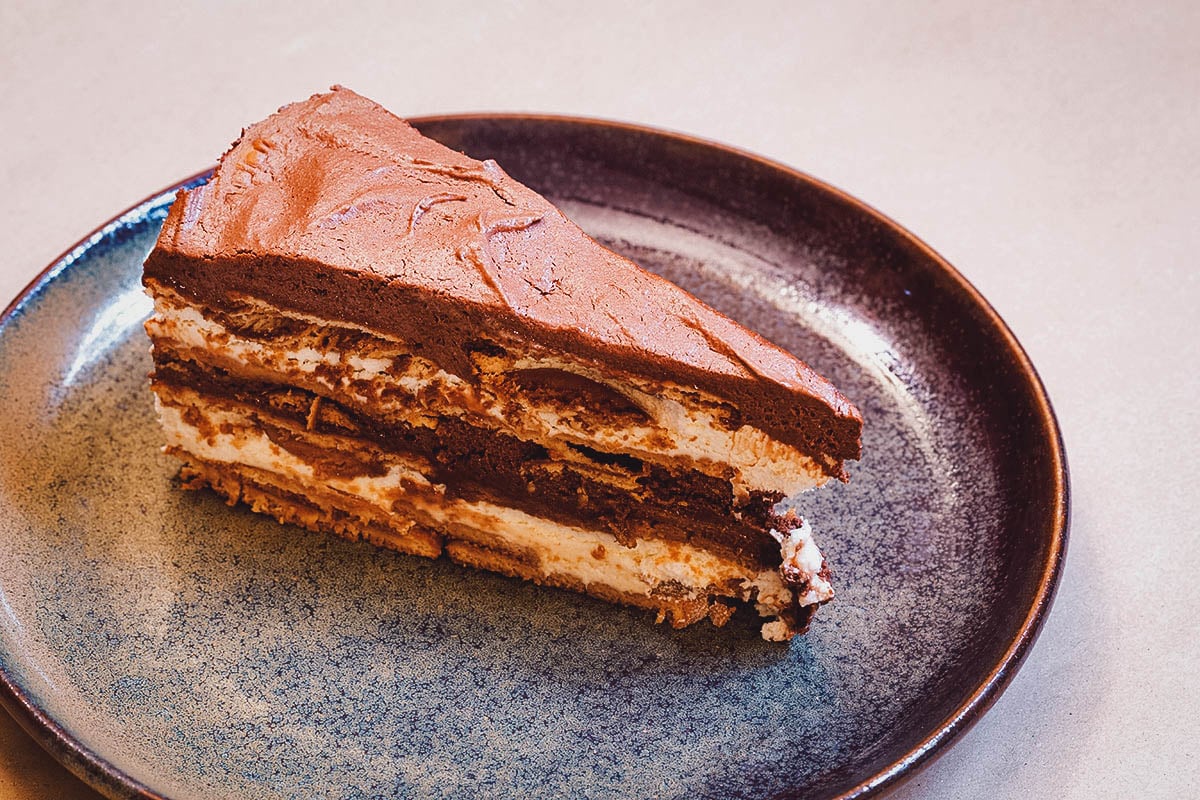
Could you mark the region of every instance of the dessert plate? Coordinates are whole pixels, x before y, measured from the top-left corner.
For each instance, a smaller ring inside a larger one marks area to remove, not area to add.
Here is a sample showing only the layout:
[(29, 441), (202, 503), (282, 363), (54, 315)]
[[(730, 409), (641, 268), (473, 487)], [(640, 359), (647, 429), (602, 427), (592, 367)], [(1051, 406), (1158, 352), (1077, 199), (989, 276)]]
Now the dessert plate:
[(496, 158), (515, 177), (548, 195), (591, 234), (806, 359), (854, 400), (865, 418), (864, 460), (851, 466), (852, 481), (800, 497), (835, 570), (838, 598), (819, 613), (809, 634), (785, 646), (761, 641), (752, 614), (737, 615), (725, 629), (656, 627), (650, 615), (566, 593), (286, 527), (176, 486), (173, 461), (162, 455), (150, 396), (140, 269), (173, 195), (164, 191), (113, 220), (49, 267), (0, 317), (0, 700), (28, 731), (73, 771), (112, 797), (561, 797), (866, 797), (898, 783), (958, 736), (989, 706), (1020, 666), (1049, 608), (1066, 549), (1068, 484), (1062, 442), (1047, 398), (1030, 362), (1000, 318), (963, 278), (915, 237), (846, 194), (780, 165), (684, 136), (607, 122), (527, 116), (464, 116), (418, 120), (422, 131), (474, 156)]

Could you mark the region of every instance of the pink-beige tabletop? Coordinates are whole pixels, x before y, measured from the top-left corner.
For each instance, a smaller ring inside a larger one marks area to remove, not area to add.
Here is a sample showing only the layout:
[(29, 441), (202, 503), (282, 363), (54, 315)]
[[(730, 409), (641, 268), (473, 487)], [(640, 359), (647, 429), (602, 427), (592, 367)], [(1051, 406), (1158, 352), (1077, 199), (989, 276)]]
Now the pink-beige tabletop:
[[(937, 249), (991, 302), (1026, 348), (1055, 404), (1071, 463), (1073, 517), (1070, 553), (1054, 609), (1023, 668), (993, 708), (940, 758), (894, 792), (896, 798), (1189, 797), (1200, 795), (1199, 583), (1194, 576), (1200, 553), (1191, 500), (1200, 473), (1196, 309), (1200, 293), (1194, 254), (1200, 249), (1200, 8), (1193, 3), (1055, 2), (1039, 4), (849, 3), (604, 3), (324, 4), (308, 2), (204, 5), (23, 3), (0, 7), (0, 298), (6, 303), (67, 247), (126, 207), (212, 163), (242, 127), (287, 103), (341, 82), (407, 116), (476, 111), (546, 112), (631, 121), (727, 143), (814, 174), (880, 209)], [(0, 800), (97, 797), (0, 711)]]

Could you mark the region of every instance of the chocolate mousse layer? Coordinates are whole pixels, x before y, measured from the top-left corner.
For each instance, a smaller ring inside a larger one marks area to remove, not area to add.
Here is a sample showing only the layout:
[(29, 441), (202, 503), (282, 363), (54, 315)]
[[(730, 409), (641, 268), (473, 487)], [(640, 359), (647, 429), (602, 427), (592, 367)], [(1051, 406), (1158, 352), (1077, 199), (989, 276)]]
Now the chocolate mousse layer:
[(234, 295), (254, 297), (288, 311), (346, 322), (422, 346), (422, 353), (448, 372), (465, 377), (471, 374), (468, 343), (481, 337), (500, 344), (525, 341), (650, 379), (691, 386), (735, 404), (742, 421), (808, 454), (829, 476), (844, 477), (844, 461), (860, 457), (861, 417), (847, 399), (802, 362), (673, 286), (596, 243), (537, 193), (508, 177), (493, 161), (477, 161), (426, 138), (380, 106), (348, 90), (339, 88), (296, 104), (245, 130), (206, 185), (181, 192), (145, 265), (145, 276), (200, 304), (221, 307)]

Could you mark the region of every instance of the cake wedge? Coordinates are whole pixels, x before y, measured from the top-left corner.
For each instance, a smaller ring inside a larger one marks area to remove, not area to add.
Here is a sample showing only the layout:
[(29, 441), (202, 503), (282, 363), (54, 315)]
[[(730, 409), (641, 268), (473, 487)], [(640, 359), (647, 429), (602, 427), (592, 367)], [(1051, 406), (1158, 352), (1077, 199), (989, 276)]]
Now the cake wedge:
[(764, 618), (763, 637), (783, 640), (803, 631), (817, 606), (833, 597), (829, 571), (805, 521), (775, 509), (781, 499), (846, 475), (844, 462), (860, 457), (861, 416), (848, 400), (798, 359), (591, 239), (542, 196), (509, 177), (493, 161), (477, 161), (426, 138), (398, 117), (348, 89), (339, 88), (292, 105), (243, 131), (206, 184), (179, 193), (144, 268), (143, 282), (156, 307), (147, 325), (154, 363), (151, 383), (169, 452), (180, 458), (185, 486), (206, 488), (287, 522), (429, 557), (445, 555), (457, 562), (652, 610), (678, 628), (707, 618), (721, 626), (739, 603), (751, 603)]

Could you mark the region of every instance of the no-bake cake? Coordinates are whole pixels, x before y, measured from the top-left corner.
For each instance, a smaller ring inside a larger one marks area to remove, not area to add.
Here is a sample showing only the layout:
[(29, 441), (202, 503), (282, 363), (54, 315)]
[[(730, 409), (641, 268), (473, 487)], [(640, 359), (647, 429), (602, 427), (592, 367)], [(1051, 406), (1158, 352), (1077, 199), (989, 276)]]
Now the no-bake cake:
[(288, 522), (434, 558), (444, 553), (457, 562), (652, 610), (679, 627), (707, 618), (724, 625), (738, 602), (749, 602), (764, 616), (763, 636), (783, 640), (805, 629), (815, 607), (832, 598), (829, 571), (806, 522), (775, 510), (779, 500), (845, 475), (845, 461), (859, 458), (861, 418), (850, 402), (798, 359), (591, 239), (543, 197), (508, 176), (493, 161), (477, 161), (431, 140), (384, 108), (346, 89), (336, 87), (247, 128), (203, 186), (180, 192), (144, 268), (144, 284), (156, 307), (147, 325), (155, 365), (151, 381), (169, 452), (183, 460), (182, 480)]

